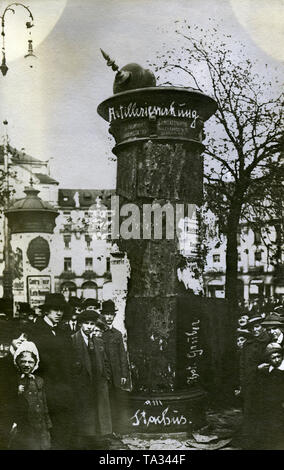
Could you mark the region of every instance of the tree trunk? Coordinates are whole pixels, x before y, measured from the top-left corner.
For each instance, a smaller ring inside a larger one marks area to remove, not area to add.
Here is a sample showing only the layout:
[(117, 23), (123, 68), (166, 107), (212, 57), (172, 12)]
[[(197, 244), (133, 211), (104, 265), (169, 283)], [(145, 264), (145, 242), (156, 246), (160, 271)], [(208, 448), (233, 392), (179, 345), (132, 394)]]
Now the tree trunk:
[(226, 274), (225, 293), (228, 304), (228, 313), (230, 320), (230, 324), (231, 328), (228, 328), (227, 333), (229, 343), (235, 345), (227, 362), (228, 371), (228, 375), (231, 375), (232, 380), (232, 384), (238, 383), (238, 375), (236, 365), (238, 360), (237, 355), (237, 348), (236, 344), (237, 336), (237, 329), (238, 325), (237, 320), (239, 315), (238, 304), (238, 290), (237, 286), (238, 276), (238, 260), (237, 237), (242, 204), (237, 195), (237, 200), (232, 203), (228, 219), (227, 232), (226, 265)]
[(237, 296), (238, 288), (237, 290), (238, 272), (238, 261), (237, 238), (238, 230), (241, 211), (241, 203), (238, 196), (238, 200), (232, 203), (230, 213), (228, 219), (228, 223), (226, 237), (227, 235), (226, 260), (226, 276), (225, 291), (225, 295), (230, 307), (233, 311), (237, 312), (238, 300)]

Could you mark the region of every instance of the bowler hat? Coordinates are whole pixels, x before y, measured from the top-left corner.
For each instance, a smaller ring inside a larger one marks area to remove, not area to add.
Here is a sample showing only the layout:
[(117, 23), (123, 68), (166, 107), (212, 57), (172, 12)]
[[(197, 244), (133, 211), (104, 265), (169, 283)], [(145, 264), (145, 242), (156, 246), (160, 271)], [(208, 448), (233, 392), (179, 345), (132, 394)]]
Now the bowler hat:
[(260, 315), (256, 315), (248, 319), (247, 324), (247, 328), (251, 328), (252, 327), (256, 324), (262, 324), (263, 319)]
[(280, 344), (278, 343), (269, 343), (266, 347), (264, 354), (267, 356), (274, 352), (283, 352), (283, 350)]
[(114, 315), (116, 314), (116, 310), (115, 303), (111, 300), (107, 300), (102, 303), (102, 307), (101, 314), (103, 315), (110, 314)]
[(80, 307), (82, 306), (82, 302), (81, 301), (78, 297), (74, 296), (71, 296), (69, 299), (68, 303), (73, 307)]
[(262, 321), (262, 325), (266, 327), (272, 327), (274, 326), (283, 327), (284, 325), (283, 317), (275, 313), (271, 313)]
[(89, 321), (93, 321), (95, 322), (97, 320), (101, 317), (98, 313), (92, 310), (84, 310), (84, 311), (80, 313), (78, 317), (78, 321), (79, 323), (83, 323)]
[(83, 303), (83, 308), (85, 309), (89, 309), (87, 308), (91, 307), (95, 310), (99, 310), (100, 308), (100, 304), (98, 300), (91, 298), (86, 298)]
[(47, 293), (45, 297), (45, 302), (41, 307), (41, 308), (44, 313), (46, 310), (52, 309), (57, 310), (61, 310), (65, 313), (67, 313), (69, 309), (69, 307), (63, 295), (64, 294), (56, 293)]

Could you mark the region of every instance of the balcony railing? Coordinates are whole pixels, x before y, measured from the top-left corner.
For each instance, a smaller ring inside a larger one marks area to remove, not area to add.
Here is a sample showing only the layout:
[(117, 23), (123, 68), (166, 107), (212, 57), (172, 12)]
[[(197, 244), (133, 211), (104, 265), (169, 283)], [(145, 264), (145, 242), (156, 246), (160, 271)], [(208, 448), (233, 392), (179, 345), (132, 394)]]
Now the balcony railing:
[(58, 277), (61, 279), (73, 279), (77, 277), (76, 274), (72, 271), (63, 271)]

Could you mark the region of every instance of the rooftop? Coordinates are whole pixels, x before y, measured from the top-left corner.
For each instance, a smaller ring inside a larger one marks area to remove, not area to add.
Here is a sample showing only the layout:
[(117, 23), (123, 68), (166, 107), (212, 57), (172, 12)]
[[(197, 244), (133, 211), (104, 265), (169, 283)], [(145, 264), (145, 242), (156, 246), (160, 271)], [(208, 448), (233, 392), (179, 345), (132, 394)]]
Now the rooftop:
[(38, 178), (40, 183), (43, 184), (59, 184), (59, 182), (52, 178), (48, 175), (40, 173), (34, 173), (34, 175)]
[(102, 204), (109, 208), (110, 208), (111, 198), (112, 195), (115, 195), (115, 190), (109, 190), (87, 189), (59, 189), (58, 194), (58, 206), (61, 208), (87, 208), (93, 205), (97, 204), (97, 198), (100, 198)]
[[(47, 161), (43, 161), (39, 159), (34, 158), (27, 154), (22, 150), (20, 151), (15, 148), (10, 146), (10, 151), (9, 153), (11, 157), (12, 162), (15, 164), (36, 164), (47, 165)], [(4, 149), (3, 145), (0, 145), (0, 164), (4, 165)]]

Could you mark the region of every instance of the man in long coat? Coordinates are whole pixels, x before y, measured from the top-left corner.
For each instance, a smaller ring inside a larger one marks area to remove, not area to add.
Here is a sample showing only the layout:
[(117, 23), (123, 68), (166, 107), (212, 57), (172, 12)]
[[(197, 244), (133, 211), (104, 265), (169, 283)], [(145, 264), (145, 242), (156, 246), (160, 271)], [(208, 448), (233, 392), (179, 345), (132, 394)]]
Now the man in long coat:
[(45, 383), (47, 400), (48, 407), (52, 424), (51, 436), (52, 440), (52, 448), (62, 450), (70, 448), (73, 422), (73, 415), (74, 399), (72, 387), (72, 345), (70, 337), (59, 325), (63, 317), (64, 313), (68, 311), (68, 307), (62, 294), (46, 294), (45, 304), (42, 306), (43, 318), (38, 319), (30, 333), (30, 338), (36, 345), (38, 349), (40, 357), (40, 365), (39, 372)]
[(104, 347), (103, 341), (99, 338), (92, 337), (93, 331), (99, 320), (99, 316), (96, 312), (89, 310), (85, 310), (80, 315), (79, 320), (81, 327), (79, 331), (72, 336), (72, 340), (74, 352), (74, 387), (76, 392), (77, 404), (75, 412), (77, 420), (76, 421), (77, 445), (80, 449), (92, 450), (97, 442), (112, 433), (111, 415), (109, 399), (108, 382), (110, 378), (110, 369)]
[(247, 326), (251, 333), (251, 337), (246, 340), (241, 351), (240, 362), (240, 376), (241, 392), (243, 403), (243, 417), (242, 440), (242, 445), (244, 449), (252, 449), (255, 443), (254, 437), (255, 433), (254, 432), (258, 417), (259, 407), (257, 402), (259, 383), (258, 365), (262, 363), (264, 358), (264, 352), (269, 341), (269, 337), (266, 331), (261, 325), (263, 318), (259, 316), (255, 316), (249, 319)]
[(120, 331), (113, 327), (113, 323), (116, 313), (115, 303), (111, 300), (103, 302), (101, 312), (104, 317), (108, 327), (103, 334), (103, 339), (105, 343), (107, 355), (110, 363), (111, 370), (110, 396), (112, 415), (113, 431), (118, 434), (121, 430), (123, 419), (123, 414), (126, 413), (127, 399), (128, 393), (124, 390), (129, 387), (130, 376), (127, 355), (124, 345), (122, 334)]

